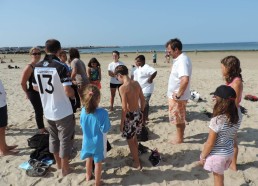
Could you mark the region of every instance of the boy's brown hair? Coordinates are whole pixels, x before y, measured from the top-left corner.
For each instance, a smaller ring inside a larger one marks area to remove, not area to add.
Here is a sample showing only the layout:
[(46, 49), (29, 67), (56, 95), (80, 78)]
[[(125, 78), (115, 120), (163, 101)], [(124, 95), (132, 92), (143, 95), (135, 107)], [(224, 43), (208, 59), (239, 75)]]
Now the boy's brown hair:
[(124, 75), (128, 75), (128, 68), (124, 65), (120, 65), (116, 67), (115, 70), (114, 74), (117, 75), (119, 74)]

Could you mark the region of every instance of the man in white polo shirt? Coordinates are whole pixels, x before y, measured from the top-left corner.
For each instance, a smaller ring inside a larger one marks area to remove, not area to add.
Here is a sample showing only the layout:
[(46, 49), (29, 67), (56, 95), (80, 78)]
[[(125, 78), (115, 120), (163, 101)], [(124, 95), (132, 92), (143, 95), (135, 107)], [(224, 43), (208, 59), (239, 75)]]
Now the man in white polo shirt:
[(169, 119), (171, 123), (176, 125), (177, 133), (177, 137), (172, 140), (172, 144), (178, 144), (183, 142), (185, 126), (186, 107), (187, 101), (190, 97), (190, 81), (192, 73), (192, 65), (190, 59), (186, 55), (186, 54), (182, 52), (182, 44), (179, 39), (175, 38), (170, 40), (166, 43), (167, 52), (173, 59), (173, 65), (169, 79), (168, 85), (168, 89), (167, 94), (169, 102)]
[(136, 82), (137, 80), (140, 85), (142, 89), (145, 99), (146, 103), (144, 111), (143, 125), (145, 125), (149, 118), (148, 119), (149, 111), (149, 102), (152, 94), (154, 90), (154, 85), (153, 80), (156, 76), (157, 75), (157, 71), (152, 67), (147, 64), (145, 64), (145, 57), (144, 55), (140, 55), (135, 58), (135, 63), (137, 67), (137, 68), (134, 72), (134, 79)]

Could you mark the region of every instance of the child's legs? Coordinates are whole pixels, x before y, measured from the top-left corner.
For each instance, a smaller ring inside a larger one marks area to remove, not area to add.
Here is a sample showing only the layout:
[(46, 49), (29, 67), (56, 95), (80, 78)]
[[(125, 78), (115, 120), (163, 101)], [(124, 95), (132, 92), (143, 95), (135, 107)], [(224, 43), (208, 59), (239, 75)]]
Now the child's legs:
[(101, 178), (102, 166), (102, 162), (97, 162), (99, 163), (95, 163), (95, 185), (98, 186), (99, 186), (101, 182)]
[(131, 153), (135, 164), (135, 166), (138, 166), (136, 167), (140, 166), (140, 162), (138, 154), (138, 146), (136, 137), (135, 136), (132, 138), (127, 140), (129, 147)]
[(232, 163), (230, 165), (230, 169), (234, 171), (237, 171), (237, 161), (238, 151), (237, 136), (236, 136), (234, 140), (234, 155), (232, 161)]
[(86, 181), (89, 181), (91, 179), (92, 173), (92, 165), (93, 159), (94, 158), (90, 157), (86, 159)]
[(214, 172), (213, 171), (214, 179), (214, 186), (224, 186), (224, 174), (220, 175), (222, 174), (218, 174)]
[(6, 127), (0, 127), (0, 154), (4, 154), (7, 149), (6, 148), (7, 144), (6, 146), (5, 135), (5, 131)]

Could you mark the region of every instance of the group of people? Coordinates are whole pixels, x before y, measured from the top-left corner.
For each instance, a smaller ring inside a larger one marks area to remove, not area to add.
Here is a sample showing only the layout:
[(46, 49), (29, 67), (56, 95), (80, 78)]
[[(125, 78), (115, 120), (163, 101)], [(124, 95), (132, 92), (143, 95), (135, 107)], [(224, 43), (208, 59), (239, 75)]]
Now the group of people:
[[(90, 180), (92, 176), (93, 160), (95, 164), (95, 177), (96, 185), (100, 185), (102, 162), (106, 156), (107, 141), (106, 136), (111, 126), (107, 110), (98, 107), (101, 99), (100, 90), (101, 71), (100, 64), (95, 57), (88, 62), (88, 71), (80, 58), (78, 50), (74, 48), (69, 50), (70, 60), (69, 58), (70, 68), (65, 64), (67, 60), (66, 52), (61, 50), (61, 45), (59, 41), (52, 39), (46, 41), (45, 46), (46, 57), (40, 62), (41, 51), (37, 48), (33, 48), (29, 51), (32, 58), (31, 63), (26, 66), (23, 73), (21, 83), (23, 89), (34, 108), (36, 123), (41, 132), (49, 132), (50, 136), (49, 143), (49, 149), (54, 155), (57, 164), (57, 168), (61, 169), (64, 176), (70, 173), (68, 158), (73, 144), (75, 121), (71, 99), (75, 100), (75, 94), (77, 90), (83, 106), (80, 117), (80, 123), (83, 133), (83, 138), (81, 154), (81, 159), (86, 159), (86, 181)], [(240, 105), (243, 88), (243, 83), (239, 58), (233, 56), (228, 56), (221, 60), (221, 71), (226, 83), (218, 87), (214, 93), (214, 100), (213, 117), (210, 122), (208, 138), (200, 155), (200, 164), (207, 170), (213, 172), (215, 185), (222, 185), (224, 181), (224, 171), (230, 166), (232, 170), (237, 170), (236, 164), (238, 151), (237, 142), (237, 132), (242, 120)], [(142, 168), (138, 153), (138, 147), (137, 134), (141, 133), (142, 127), (148, 122), (149, 108), (149, 101), (154, 89), (153, 81), (157, 74), (156, 70), (145, 62), (145, 55), (138, 55), (135, 59), (135, 68), (129, 78), (128, 68), (119, 59), (120, 55), (118, 51), (112, 51), (113, 62), (108, 65), (108, 74), (110, 78), (110, 111), (114, 111), (114, 99), (118, 89), (122, 107), (120, 127), (121, 135), (126, 139), (134, 161), (132, 166), (137, 169)], [(167, 54), (173, 59), (167, 92), (169, 111), (169, 121), (176, 126), (176, 138), (171, 140), (172, 144), (178, 144), (183, 143), (186, 124), (186, 108), (190, 95), (190, 85), (192, 73), (192, 66), (191, 61), (186, 54), (182, 52), (183, 46), (180, 40), (176, 38), (169, 40), (166, 44)], [(7, 111), (5, 99), (5, 93), (0, 81), (0, 98), (1, 107), (0, 136), (0, 154), (4, 155), (17, 153), (16, 146), (8, 146), (3, 138), (7, 120)], [(46, 128), (43, 121), (44, 114), (48, 125)], [(71, 88), (74, 83), (77, 88)]]

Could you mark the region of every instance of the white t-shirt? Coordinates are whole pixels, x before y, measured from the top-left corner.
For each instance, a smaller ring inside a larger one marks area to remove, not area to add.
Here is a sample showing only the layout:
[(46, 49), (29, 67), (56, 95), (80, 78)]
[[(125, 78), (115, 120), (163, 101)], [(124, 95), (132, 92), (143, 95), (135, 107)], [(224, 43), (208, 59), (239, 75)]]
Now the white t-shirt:
[[(124, 65), (124, 63), (119, 61), (117, 62), (111, 62), (108, 66), (108, 71), (110, 71), (114, 73), (116, 67), (120, 65)], [(116, 77), (111, 77), (110, 79), (110, 83), (115, 84), (120, 84), (122, 83), (115, 78)]]
[(189, 82), (185, 91), (181, 97), (180, 96), (180, 100), (186, 100), (190, 99), (191, 94), (190, 93), (190, 83), (192, 72), (192, 64), (190, 60), (186, 55), (185, 53), (181, 53), (177, 58), (173, 60), (173, 64), (169, 79), (168, 85), (168, 89), (167, 94), (168, 98), (173, 99), (172, 96), (175, 91), (176, 94), (179, 90), (180, 86), (180, 78), (183, 76), (189, 76)]
[(152, 67), (147, 64), (143, 65), (145, 66), (139, 67), (134, 71), (134, 79), (136, 82), (137, 80), (140, 85), (142, 89), (143, 93), (153, 93), (154, 89), (154, 83), (152, 82), (153, 83), (148, 83), (148, 80), (152, 74), (156, 72), (156, 70)]
[(1, 79), (0, 82), (0, 107), (2, 107), (6, 106), (6, 93), (3, 85)]

